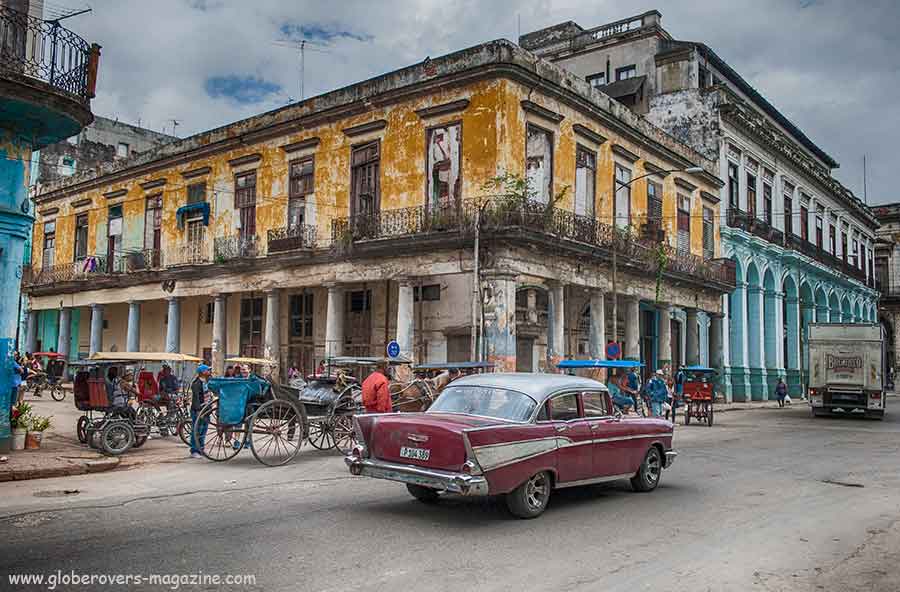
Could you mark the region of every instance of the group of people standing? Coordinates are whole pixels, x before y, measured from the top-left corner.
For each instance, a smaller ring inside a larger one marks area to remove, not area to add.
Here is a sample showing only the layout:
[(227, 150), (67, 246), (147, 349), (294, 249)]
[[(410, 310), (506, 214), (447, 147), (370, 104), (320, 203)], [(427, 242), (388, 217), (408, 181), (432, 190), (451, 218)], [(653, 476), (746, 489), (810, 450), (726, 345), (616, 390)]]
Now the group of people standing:
[(626, 414), (633, 412), (640, 408), (642, 399), (647, 401), (651, 416), (674, 420), (676, 408), (683, 405), (683, 396), (684, 382), (686, 377), (684, 371), (680, 368), (671, 376), (666, 375), (662, 369), (657, 369), (651, 376), (646, 385), (642, 385), (638, 368), (634, 367), (625, 372), (618, 370), (616, 375), (607, 382), (613, 402), (616, 407)]

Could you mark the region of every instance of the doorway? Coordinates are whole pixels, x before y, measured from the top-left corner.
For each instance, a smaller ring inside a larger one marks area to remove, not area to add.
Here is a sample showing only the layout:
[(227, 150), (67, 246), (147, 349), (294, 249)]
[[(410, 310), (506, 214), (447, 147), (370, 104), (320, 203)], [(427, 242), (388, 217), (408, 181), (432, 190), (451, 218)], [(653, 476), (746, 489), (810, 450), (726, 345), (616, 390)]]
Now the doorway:
[(528, 337), (517, 337), (516, 342), (516, 372), (534, 372), (534, 338)]

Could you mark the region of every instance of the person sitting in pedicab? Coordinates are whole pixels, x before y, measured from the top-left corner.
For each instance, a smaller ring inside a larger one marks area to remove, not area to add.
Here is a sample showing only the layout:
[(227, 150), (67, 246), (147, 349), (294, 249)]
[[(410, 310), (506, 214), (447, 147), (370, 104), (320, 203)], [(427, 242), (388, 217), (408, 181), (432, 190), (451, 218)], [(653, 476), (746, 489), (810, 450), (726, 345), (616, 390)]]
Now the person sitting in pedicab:
[(115, 382), (113, 389), (112, 405), (117, 411), (133, 420), (136, 420), (136, 413), (130, 404), (130, 399), (139, 397), (139, 391), (134, 381), (135, 373), (133, 368), (126, 368), (123, 377)]
[(385, 361), (380, 361), (375, 370), (362, 382), (362, 401), (367, 413), (389, 413), (393, 411), (391, 396), (389, 388), (388, 369), (388, 363)]
[(156, 397), (157, 402), (165, 406), (168, 412), (172, 412), (174, 405), (174, 397), (179, 393), (179, 383), (178, 379), (174, 374), (170, 366), (164, 363), (159, 374), (157, 379), (158, 383), (158, 393)]
[(630, 414), (634, 406), (634, 402), (632, 397), (624, 393), (620, 385), (625, 380), (624, 376), (621, 372), (617, 371), (616, 378), (609, 381), (607, 386), (613, 403), (616, 408), (620, 409), (623, 414)]

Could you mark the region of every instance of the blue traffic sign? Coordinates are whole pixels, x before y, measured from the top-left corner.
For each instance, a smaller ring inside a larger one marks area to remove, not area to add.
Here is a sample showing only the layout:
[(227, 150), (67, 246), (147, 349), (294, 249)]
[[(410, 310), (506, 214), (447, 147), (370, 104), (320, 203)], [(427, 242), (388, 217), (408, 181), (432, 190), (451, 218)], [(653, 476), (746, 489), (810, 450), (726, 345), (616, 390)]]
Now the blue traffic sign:
[(395, 340), (391, 340), (387, 345), (387, 356), (393, 358), (399, 357), (401, 352), (399, 343)]
[(619, 358), (621, 352), (620, 347), (618, 343), (614, 341), (609, 341), (606, 348), (607, 359), (614, 360)]

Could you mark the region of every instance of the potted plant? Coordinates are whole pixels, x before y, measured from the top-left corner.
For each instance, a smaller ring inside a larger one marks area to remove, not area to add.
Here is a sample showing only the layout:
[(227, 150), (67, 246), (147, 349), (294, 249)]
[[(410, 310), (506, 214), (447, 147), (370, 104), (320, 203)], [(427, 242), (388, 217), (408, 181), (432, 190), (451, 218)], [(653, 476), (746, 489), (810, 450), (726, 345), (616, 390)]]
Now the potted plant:
[(24, 401), (20, 401), (13, 407), (11, 415), (12, 447), (13, 450), (20, 450), (24, 449), (26, 436), (31, 409), (31, 405)]
[(29, 427), (25, 443), (25, 449), (32, 450), (39, 449), (42, 441), (43, 432), (50, 427), (51, 423), (50, 417), (38, 416), (32, 416), (29, 423)]

